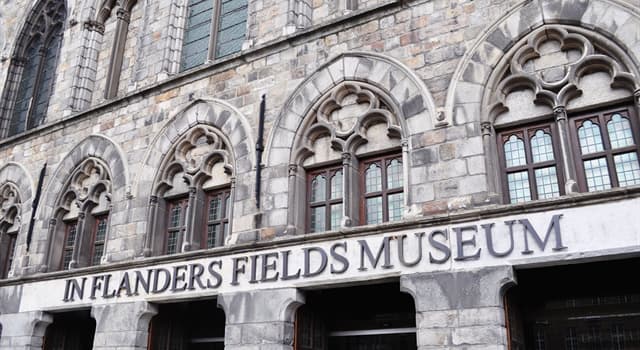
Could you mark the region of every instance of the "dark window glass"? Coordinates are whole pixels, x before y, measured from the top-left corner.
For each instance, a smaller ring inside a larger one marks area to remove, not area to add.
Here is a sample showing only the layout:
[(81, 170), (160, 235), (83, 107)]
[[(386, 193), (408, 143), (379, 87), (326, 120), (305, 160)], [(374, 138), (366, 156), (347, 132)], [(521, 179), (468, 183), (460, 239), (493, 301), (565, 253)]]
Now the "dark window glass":
[[(209, 56), (210, 44), (214, 47), (212, 51), (215, 59), (240, 51), (245, 37), (247, 14), (247, 0), (223, 0), (217, 2), (213, 0), (190, 0), (188, 7), (188, 16), (184, 35), (181, 62), (181, 70), (188, 70), (206, 62)], [(211, 39), (212, 25), (216, 27), (214, 40)]]
[(9, 129), (9, 135), (13, 135), (26, 131), (27, 119), (32, 103), (41, 57), (40, 51), (41, 41), (39, 37), (35, 37), (24, 55), (28, 58), (25, 61), (20, 82), (17, 93), (17, 96)]
[(390, 221), (401, 220), (404, 206), (403, 179), (403, 173), (402, 160), (399, 155), (391, 155), (369, 160), (363, 161), (361, 168), (361, 181), (363, 184), (362, 202), (363, 206), (362, 210), (363, 222), (366, 224), (375, 224)]
[(529, 201), (533, 199), (546, 199), (559, 196), (563, 193), (561, 173), (559, 169), (560, 163), (557, 158), (558, 152), (555, 145), (555, 129), (553, 125), (539, 125), (532, 127), (520, 128), (499, 133), (499, 150), (501, 157), (501, 164), (503, 172), (505, 200), (511, 203), (517, 203)]
[(180, 252), (181, 249), (182, 239), (185, 229), (185, 223), (188, 201), (188, 199), (179, 199), (167, 201), (167, 229), (165, 239), (165, 254), (174, 254)]
[(224, 350), (225, 315), (223, 311), (217, 307), (215, 300), (205, 300), (171, 304), (161, 304), (157, 315), (153, 317), (150, 327), (149, 344), (149, 350)]
[(62, 31), (61, 27), (57, 29), (56, 33), (51, 39), (45, 50), (44, 59), (39, 77), (38, 84), (32, 107), (33, 111), (29, 119), (28, 130), (39, 125), (44, 121), (49, 103), (50, 98), (53, 92), (56, 75), (56, 69), (58, 65), (58, 60), (62, 39)]
[(106, 236), (107, 228), (108, 217), (106, 216), (95, 217), (95, 223), (93, 235), (93, 248), (90, 260), (91, 265), (99, 265), (102, 257), (104, 253), (104, 248)]
[(65, 270), (69, 269), (69, 265), (72, 259), (73, 251), (75, 243), (77, 231), (77, 221), (71, 221), (66, 223), (64, 244), (61, 265), (61, 269)]
[(210, 248), (224, 245), (224, 242), (228, 234), (229, 210), (229, 204), (230, 190), (222, 190), (208, 194), (207, 207), (208, 205), (207, 214), (206, 230), (202, 248)]
[(0, 248), (3, 248), (0, 252), (0, 259), (2, 270), (0, 270), (0, 278), (7, 278), (12, 266), (14, 258), (16, 242), (17, 234), (10, 234), (4, 233), (0, 238), (0, 239), (8, 241), (6, 242), (1, 242)]
[(309, 232), (321, 232), (329, 230), (337, 230), (340, 226), (343, 215), (343, 175), (342, 166), (308, 172), (308, 204), (307, 209), (309, 213)]

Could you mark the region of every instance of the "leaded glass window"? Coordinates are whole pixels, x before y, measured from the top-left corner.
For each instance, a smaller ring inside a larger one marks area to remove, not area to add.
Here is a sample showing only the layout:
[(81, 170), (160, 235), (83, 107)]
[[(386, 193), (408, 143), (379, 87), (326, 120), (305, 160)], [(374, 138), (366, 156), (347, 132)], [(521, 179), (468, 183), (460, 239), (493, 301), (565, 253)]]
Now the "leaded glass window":
[(573, 119), (574, 132), (571, 133), (575, 143), (579, 145), (575, 152), (578, 164), (580, 186), (583, 191), (595, 191), (604, 190), (614, 187), (620, 187), (636, 185), (640, 185), (640, 164), (638, 160), (638, 154), (640, 150), (636, 137), (638, 130), (637, 121), (630, 116), (631, 111), (626, 108), (602, 113), (592, 114), (586, 117), (581, 117)]
[(169, 201), (168, 204), (167, 230), (165, 242), (165, 254), (174, 254), (179, 252), (180, 250), (181, 243), (185, 228), (185, 223), (188, 199), (176, 199), (178, 200)]
[(45, 119), (50, 99), (53, 92), (60, 52), (63, 32), (63, 25), (66, 18), (66, 9), (64, 1), (54, 0), (40, 2), (34, 10), (35, 17), (24, 27), (24, 44), (19, 45), (16, 61), (21, 68), (16, 70), (20, 75), (19, 82), (16, 87), (15, 98), (8, 129), (8, 136), (17, 134), (40, 125)]
[(189, 0), (188, 7), (187, 21), (184, 32), (181, 62), (181, 70), (188, 70), (204, 63), (210, 58), (220, 58), (240, 51), (245, 37), (247, 14), (247, 0)]
[(11, 269), (13, 262), (15, 251), (16, 242), (17, 234), (13, 234), (3, 233), (0, 237), (1, 240), (7, 240), (6, 245), (4, 242), (0, 242), (1, 243), (0, 248), (2, 248), (0, 259), (3, 260), (1, 265), (2, 269), (0, 272), (0, 278), (3, 279), (8, 277), (8, 274)]
[(70, 262), (72, 261), (74, 245), (75, 244), (77, 229), (77, 221), (66, 222), (66, 231), (65, 235), (63, 252), (61, 264), (61, 270), (65, 270), (69, 269)]
[(101, 216), (95, 218), (95, 225), (93, 235), (93, 248), (90, 259), (90, 265), (99, 265), (102, 257), (103, 256), (107, 230), (107, 222), (108, 224), (107, 216)]
[(361, 169), (363, 185), (362, 187), (363, 203), (364, 207), (362, 211), (364, 216), (362, 221), (366, 224), (375, 224), (402, 219), (402, 214), (404, 207), (403, 178), (403, 169), (401, 156), (396, 155), (392, 155), (364, 161)]
[(308, 198), (309, 232), (320, 232), (339, 229), (343, 214), (343, 172), (341, 166), (309, 172)]
[(554, 129), (550, 124), (537, 126), (500, 133), (501, 144), (500, 150), (504, 172), (504, 180), (506, 185), (505, 194), (505, 200), (511, 203), (519, 203), (537, 199), (546, 199), (556, 197), (562, 194), (561, 179), (561, 173), (558, 168), (560, 163), (556, 159), (557, 151), (554, 144)]
[(203, 242), (203, 248), (210, 248), (224, 245), (224, 241), (228, 235), (229, 213), (229, 204), (230, 192), (228, 189), (209, 193), (207, 203), (207, 223), (205, 236)]

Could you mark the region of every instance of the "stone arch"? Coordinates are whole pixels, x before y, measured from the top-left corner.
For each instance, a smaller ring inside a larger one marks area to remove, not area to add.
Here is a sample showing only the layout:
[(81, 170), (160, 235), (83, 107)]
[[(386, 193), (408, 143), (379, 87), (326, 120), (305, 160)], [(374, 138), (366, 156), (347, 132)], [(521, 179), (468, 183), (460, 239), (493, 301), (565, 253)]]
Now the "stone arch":
[[(195, 132), (202, 136), (210, 135), (211, 139), (223, 146), (220, 152), (212, 152), (210, 161), (214, 163), (221, 160), (224, 165), (224, 170), (231, 178), (230, 203), (232, 203), (230, 210), (231, 241), (235, 240), (239, 232), (254, 229), (241, 225), (248, 220), (237, 219), (254, 214), (255, 203), (252, 196), (254, 184), (253, 168), (255, 163), (255, 157), (251, 150), (254, 143), (250, 125), (244, 116), (234, 107), (225, 102), (214, 99), (199, 99), (173, 112), (173, 116), (162, 128), (151, 143), (140, 169), (136, 191), (139, 197), (150, 198), (150, 205), (143, 254), (150, 255), (157, 250), (156, 223), (156, 212), (160, 206), (159, 199), (169, 186), (162, 186), (166, 181), (166, 175), (172, 165), (167, 163), (170, 153), (185, 142), (189, 144), (188, 136)], [(199, 184), (207, 177), (205, 172), (193, 168), (191, 176), (192, 185)]]
[(490, 87), (490, 76), (511, 47), (527, 35), (544, 25), (553, 24), (560, 24), (576, 26), (587, 29), (608, 40), (611, 44), (608, 48), (617, 53), (620, 58), (624, 60), (623, 65), (633, 70), (632, 74), (637, 77), (640, 66), (640, 37), (627, 33), (635, 33), (640, 25), (640, 11), (621, 0), (566, 0), (560, 1), (546, 0), (522, 1), (481, 34), (459, 63), (453, 76), (447, 94), (444, 113), (446, 119), (458, 124), (473, 120), (482, 114), (483, 93)]
[(434, 127), (447, 125), (447, 121), (438, 117), (433, 99), (424, 82), (413, 72), (401, 63), (394, 59), (380, 54), (359, 52), (347, 52), (339, 55), (331, 59), (303, 81), (294, 91), (284, 105), (276, 119), (267, 143), (266, 160), (267, 167), (272, 167), (289, 163), (289, 155), (293, 152), (294, 139), (301, 127), (305, 117), (320, 98), (340, 84), (346, 81), (357, 81), (370, 84), (387, 93), (397, 110), (404, 138), (426, 131)]
[[(51, 259), (60, 251), (59, 243), (52, 238), (60, 236), (63, 226), (60, 222), (65, 211), (59, 211), (63, 195), (70, 193), (67, 188), (72, 180), (82, 177), (80, 167), (90, 163), (103, 170), (99, 180), (100, 184), (91, 188), (96, 193), (109, 192), (109, 206), (98, 205), (100, 201), (97, 197), (85, 203), (92, 203), (90, 208), (80, 208), (85, 210), (97, 207), (109, 213), (109, 217), (126, 212), (126, 205), (113, 205), (113, 203), (122, 203), (130, 198), (129, 171), (125, 156), (118, 144), (103, 135), (94, 134), (89, 136), (79, 143), (65, 156), (51, 175), (48, 183), (43, 192), (44, 197), (39, 206), (37, 216), (46, 230), (41, 230), (39, 235), (40, 239), (47, 247), (40, 269), (43, 272), (54, 269)], [(107, 227), (104, 249), (103, 261), (111, 260), (107, 249), (109, 232)], [(79, 235), (88, 230), (83, 227), (84, 220), (78, 219)], [(77, 248), (74, 248), (74, 255), (78, 256)], [(102, 183), (106, 184), (107, 188)]]
[[(15, 197), (16, 202), (13, 208), (9, 208), (10, 213), (4, 213), (0, 210), (0, 231), (5, 229), (17, 228), (17, 237), (15, 249), (15, 254), (13, 266), (13, 275), (20, 272), (15, 266), (22, 266), (21, 258), (25, 255), (20, 253), (26, 248), (26, 232), (28, 231), (29, 219), (32, 211), (31, 206), (34, 186), (33, 181), (28, 171), (20, 163), (11, 162), (0, 167), (0, 191), (5, 191), (11, 189), (16, 192)], [(3, 200), (4, 195), (0, 192), (0, 200)], [(5, 237), (0, 237), (0, 244), (4, 242), (1, 241)]]

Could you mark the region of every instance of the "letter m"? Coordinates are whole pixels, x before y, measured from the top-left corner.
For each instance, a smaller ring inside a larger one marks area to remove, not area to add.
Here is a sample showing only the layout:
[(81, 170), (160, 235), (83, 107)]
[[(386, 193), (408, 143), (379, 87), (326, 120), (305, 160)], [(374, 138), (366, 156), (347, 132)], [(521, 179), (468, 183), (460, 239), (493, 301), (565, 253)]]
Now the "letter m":
[(524, 237), (525, 249), (521, 254), (532, 254), (533, 252), (529, 247), (529, 243), (528, 236), (530, 235), (533, 239), (540, 250), (540, 251), (544, 251), (549, 241), (552, 234), (555, 238), (555, 247), (551, 250), (556, 251), (567, 249), (567, 247), (563, 246), (560, 227), (560, 219), (563, 214), (557, 214), (552, 217), (551, 222), (547, 230), (544, 240), (539, 236), (537, 232), (533, 227), (528, 219), (517, 220), (524, 226)]

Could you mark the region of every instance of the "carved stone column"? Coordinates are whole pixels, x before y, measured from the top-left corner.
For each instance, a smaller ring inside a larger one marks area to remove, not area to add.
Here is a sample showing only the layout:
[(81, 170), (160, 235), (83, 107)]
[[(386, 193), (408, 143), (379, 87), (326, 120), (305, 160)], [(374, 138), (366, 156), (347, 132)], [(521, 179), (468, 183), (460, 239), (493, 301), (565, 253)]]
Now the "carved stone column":
[(123, 59), (130, 18), (130, 12), (123, 8), (118, 8), (117, 13), (116, 28), (114, 44), (112, 48), (111, 57), (107, 77), (107, 82), (105, 88), (105, 98), (108, 99), (115, 97), (117, 94), (120, 78)]
[(283, 289), (265, 290), (224, 294), (218, 296), (218, 304), (225, 311), (226, 317), (225, 340), (225, 349), (279, 350), (293, 350), (295, 312), (299, 306), (304, 303), (304, 296), (295, 288)]
[(91, 315), (96, 321), (96, 329), (94, 339), (93, 350), (119, 349), (124, 350), (142, 350), (147, 348), (149, 324), (153, 316), (157, 314), (157, 306), (144, 301), (124, 303), (118, 303), (103, 305), (94, 305), (91, 310)]
[(48, 221), (47, 242), (46, 240), (48, 246), (40, 266), (40, 272), (47, 272), (51, 270), (51, 266), (52, 264), (51, 259), (52, 251), (54, 247), (53, 237), (55, 236), (55, 232), (57, 223), (57, 221), (54, 217)]
[(39, 311), (37, 312), (30, 312), (7, 314), (0, 315), (0, 323), (3, 327), (0, 339), (0, 350), (41, 350), (43, 347), (43, 339), (47, 326), (53, 322), (53, 317), (49, 314)]
[(355, 188), (352, 186), (354, 167), (352, 154), (344, 151), (341, 156), (342, 160), (343, 172), (343, 217), (341, 221), (341, 226), (346, 227), (352, 226), (358, 222), (357, 213), (357, 209), (353, 200)]
[(576, 169), (573, 155), (571, 148), (568, 130), (568, 122), (566, 110), (564, 106), (556, 106), (553, 111), (558, 128), (561, 155), (564, 162), (563, 165), (565, 181), (564, 187), (566, 195), (567, 194), (578, 192)]
[[(85, 231), (85, 213), (79, 211), (76, 226), (76, 233), (74, 239), (74, 244), (72, 254), (72, 258), (69, 267), (70, 269), (79, 267), (80, 252), (87, 248), (83, 246)], [(90, 234), (90, 229), (89, 232), (86, 234)]]
[(496, 349), (508, 349), (507, 334), (503, 301), (503, 294), (505, 287), (515, 282), (513, 268), (509, 266), (450, 272), (422, 273), (412, 275), (402, 276), (400, 282), (402, 290), (412, 295), (415, 302), (418, 349), (465, 349), (471, 348)]
[(157, 228), (157, 217), (158, 197), (154, 195), (150, 196), (148, 214), (147, 230), (145, 238), (143, 252), (143, 256), (148, 257), (152, 255), (153, 236), (156, 232)]
[(301, 193), (297, 193), (304, 189), (304, 187), (298, 186), (298, 175), (299, 166), (296, 164), (289, 164), (288, 169), (288, 198), (289, 208), (287, 218), (287, 230), (288, 234), (299, 234), (297, 224), (301, 214), (298, 206), (295, 206), (295, 203), (298, 203), (296, 196), (304, 195)]
[(188, 200), (187, 211), (185, 217), (185, 230), (183, 234), (184, 235), (182, 245), (182, 252), (191, 251), (193, 247), (194, 239), (198, 228), (196, 224), (198, 220), (197, 216), (198, 212), (197, 208), (198, 204), (197, 191), (199, 190), (195, 187), (189, 187), (189, 195)]
[(492, 202), (499, 202), (500, 198), (499, 193), (501, 193), (500, 188), (501, 188), (500, 181), (500, 170), (499, 161), (497, 154), (495, 135), (493, 125), (490, 121), (481, 122), (481, 132), (485, 154), (485, 164), (488, 181), (487, 180), (488, 188), (488, 199)]

